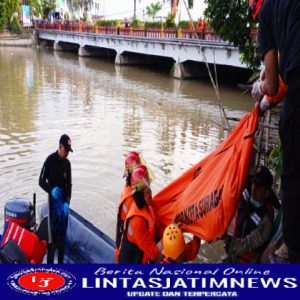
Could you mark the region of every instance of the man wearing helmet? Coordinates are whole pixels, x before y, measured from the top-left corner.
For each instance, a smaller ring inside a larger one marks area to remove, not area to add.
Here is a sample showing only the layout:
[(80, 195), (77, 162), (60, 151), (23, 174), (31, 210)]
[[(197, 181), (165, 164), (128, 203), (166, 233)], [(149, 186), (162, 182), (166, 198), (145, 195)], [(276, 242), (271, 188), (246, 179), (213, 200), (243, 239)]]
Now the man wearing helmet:
[[(300, 68), (300, 0), (265, 0), (259, 14), (259, 39), (260, 53), (265, 65), (265, 70), (260, 79), (253, 86), (252, 95), (256, 100), (260, 102), (260, 108), (264, 111), (270, 107), (266, 100), (269, 97), (277, 94), (279, 85), (279, 75), (287, 86), (287, 91), (282, 108), (279, 130), (282, 148), (282, 181), (283, 203), (283, 236), (289, 250), (289, 258), (291, 263), (300, 263), (300, 231), (296, 229), (300, 227), (300, 194), (298, 186), (300, 181), (300, 160), (299, 156), (300, 150)], [(255, 3), (262, 2), (256, 0)]]
[(150, 182), (147, 167), (143, 165), (138, 165), (133, 171), (131, 177), (131, 181), (133, 192), (133, 201), (132, 203), (124, 224), (124, 231), (119, 250), (119, 256), (118, 263), (142, 263), (155, 262), (160, 258), (161, 252), (161, 243), (155, 244), (155, 217), (151, 206), (152, 200), (152, 196), (150, 186)]
[(118, 262), (119, 248), (124, 228), (124, 224), (125, 220), (130, 208), (133, 201), (132, 192), (131, 177), (133, 169), (141, 163), (140, 157), (138, 152), (132, 151), (125, 157), (125, 169), (123, 177), (125, 177), (125, 185), (118, 204), (117, 214), (116, 237), (116, 244), (115, 253), (116, 263)]

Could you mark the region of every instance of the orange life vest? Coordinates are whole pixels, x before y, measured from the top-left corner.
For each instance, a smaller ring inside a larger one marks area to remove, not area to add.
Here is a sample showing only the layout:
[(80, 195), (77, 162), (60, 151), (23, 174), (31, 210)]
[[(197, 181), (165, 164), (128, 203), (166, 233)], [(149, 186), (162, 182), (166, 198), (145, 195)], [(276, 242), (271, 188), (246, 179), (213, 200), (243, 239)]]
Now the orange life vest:
[(119, 201), (118, 208), (117, 220), (116, 229), (116, 242), (115, 255), (116, 263), (118, 263), (119, 249), (120, 244), (121, 240), (124, 230), (124, 223), (133, 201), (132, 193), (132, 189), (131, 186), (125, 185), (124, 189)]
[(38, 236), (34, 233), (24, 228), (13, 222), (9, 222), (6, 230), (2, 240), (1, 247), (5, 245), (8, 241), (13, 240), (15, 241), (24, 253), (26, 257), (30, 263), (42, 263), (44, 257), (46, 253), (47, 247), (47, 242), (43, 240), (40, 243)]
[(147, 254), (145, 254), (142, 250), (138, 248), (134, 241), (134, 234), (133, 230), (130, 226), (130, 220), (136, 216), (141, 217), (146, 221), (148, 229), (147, 235), (148, 235), (155, 240), (155, 227), (154, 214), (150, 205), (148, 208), (139, 209), (134, 201), (133, 202), (127, 216), (124, 226), (124, 232), (121, 243), (120, 247), (119, 262), (124, 263), (148, 263), (150, 259)]

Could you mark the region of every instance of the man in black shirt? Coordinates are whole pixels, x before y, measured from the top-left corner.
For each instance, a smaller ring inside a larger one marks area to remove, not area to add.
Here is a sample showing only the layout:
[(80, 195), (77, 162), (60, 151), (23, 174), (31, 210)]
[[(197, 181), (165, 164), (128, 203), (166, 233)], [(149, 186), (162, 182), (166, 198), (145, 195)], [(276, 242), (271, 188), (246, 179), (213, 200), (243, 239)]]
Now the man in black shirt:
[[(264, 95), (272, 96), (276, 94), (278, 89), (279, 74), (288, 87), (281, 114), (279, 133), (281, 139), (283, 164), (282, 169), (283, 213), (283, 232), (284, 238), (289, 250), (289, 258), (291, 263), (300, 263), (300, 192), (299, 188), (300, 178), (300, 0), (265, 0), (259, 15), (259, 39), (260, 53), (265, 65), (265, 70), (261, 77), (261, 81), (256, 82), (253, 87), (253, 95), (256, 100), (260, 101)], [(255, 1), (250, 2), (263, 2), (259, 0)]]
[[(64, 253), (64, 237), (55, 230), (53, 230), (55, 226), (55, 217), (53, 193), (50, 193), (56, 188), (62, 189), (64, 196), (64, 209), (67, 210), (70, 202), (71, 196), (72, 187), (71, 166), (70, 162), (67, 158), (70, 151), (73, 152), (71, 145), (71, 140), (69, 136), (64, 134), (60, 137), (59, 144), (59, 149), (55, 152), (48, 156), (42, 168), (39, 179), (39, 184), (42, 189), (47, 192), (49, 196), (50, 210), (50, 219), (52, 235), (53, 242), (54, 246), (58, 248), (58, 263), (63, 263)], [(48, 253), (47, 262), (52, 264), (54, 260), (54, 248), (51, 244), (48, 249)]]

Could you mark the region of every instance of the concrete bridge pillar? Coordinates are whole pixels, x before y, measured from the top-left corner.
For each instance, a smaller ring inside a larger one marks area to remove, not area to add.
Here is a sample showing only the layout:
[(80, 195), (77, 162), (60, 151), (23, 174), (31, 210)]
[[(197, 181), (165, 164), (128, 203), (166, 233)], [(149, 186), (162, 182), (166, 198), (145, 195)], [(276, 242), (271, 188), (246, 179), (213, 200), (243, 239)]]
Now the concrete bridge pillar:
[(60, 42), (54, 42), (53, 46), (53, 50), (56, 51), (64, 51), (64, 48), (58, 43)]
[(78, 56), (83, 57), (87, 57), (92, 56), (92, 55), (89, 50), (84, 47), (79, 47), (78, 52)]
[(115, 60), (115, 64), (118, 65), (125, 65), (129, 64), (129, 62), (127, 56), (120, 54), (122, 53), (117, 53)]
[(188, 68), (182, 63), (175, 62), (172, 68), (171, 72), (171, 76), (178, 79), (183, 79), (192, 77), (191, 73), (190, 73)]

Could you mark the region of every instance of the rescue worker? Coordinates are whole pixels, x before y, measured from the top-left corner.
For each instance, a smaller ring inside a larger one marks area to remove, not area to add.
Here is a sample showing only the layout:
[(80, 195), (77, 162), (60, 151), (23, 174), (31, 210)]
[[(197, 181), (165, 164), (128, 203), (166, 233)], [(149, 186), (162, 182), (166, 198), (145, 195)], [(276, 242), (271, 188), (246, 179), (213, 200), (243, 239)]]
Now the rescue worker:
[(116, 263), (118, 262), (119, 248), (123, 232), (125, 219), (133, 201), (132, 192), (131, 178), (132, 172), (135, 167), (141, 163), (140, 157), (138, 152), (132, 151), (125, 157), (125, 169), (123, 177), (125, 177), (125, 185), (118, 204), (117, 213), (116, 237), (116, 244), (115, 253)]
[(147, 167), (143, 165), (138, 165), (132, 172), (131, 180), (133, 191), (133, 200), (134, 200), (128, 213), (124, 225), (124, 231), (119, 250), (119, 258), (118, 263), (144, 263), (155, 262), (159, 260), (161, 256), (161, 243), (156, 244), (155, 241), (156, 236), (155, 231), (155, 217), (151, 206), (152, 198), (150, 183)]
[(55, 204), (59, 201), (63, 201), (63, 211), (64, 215), (68, 215), (69, 206), (71, 198), (72, 187), (71, 164), (68, 158), (69, 152), (73, 152), (71, 144), (71, 140), (69, 136), (63, 133), (59, 140), (59, 147), (57, 151), (49, 155), (44, 163), (40, 173), (39, 182), (40, 187), (46, 192), (48, 193), (49, 201), (49, 212), (53, 243), (49, 243), (47, 259), (47, 263), (54, 263), (54, 252), (55, 248), (58, 248), (58, 263), (63, 263), (64, 257), (64, 237), (60, 235), (57, 230), (52, 230), (58, 227), (55, 223), (57, 213), (55, 210)]
[(225, 240), (225, 249), (229, 257), (229, 261), (226, 262), (252, 263), (257, 261), (264, 248), (270, 240), (273, 232), (274, 212), (274, 207), (279, 208), (280, 204), (272, 189), (273, 181), (273, 176), (267, 167), (258, 166), (251, 180), (251, 187), (244, 189), (234, 222), (233, 237), (227, 236)]
[(189, 38), (192, 39), (193, 38), (193, 34), (194, 28), (193, 22), (191, 19), (188, 24), (188, 26)]
[(163, 235), (163, 247), (162, 251), (163, 259), (163, 263), (182, 263), (194, 260), (199, 250), (200, 246), (200, 239), (195, 236), (189, 243), (185, 243), (183, 232), (179, 226), (175, 224), (169, 224), (165, 229)]
[(300, 149), (300, 52), (300, 2), (297, 0), (251, 0), (250, 3), (253, 9), (253, 17), (259, 16), (259, 32), (258, 39), (260, 50), (260, 55), (264, 62), (265, 69), (260, 79), (253, 86), (252, 94), (255, 100), (259, 101), (261, 110), (264, 111), (272, 106), (267, 101), (269, 96), (273, 96), (280, 92), (280, 86), (278, 91), (279, 75), (287, 86), (287, 90), (282, 109), (279, 130), (282, 149), (282, 179), (281, 177), (283, 200), (283, 235), (285, 242), (288, 247), (289, 257), (291, 263), (300, 263), (300, 231), (295, 229), (300, 227), (300, 193), (299, 189), (300, 175), (300, 161), (299, 157)]
[(202, 26), (203, 24), (201, 18), (199, 18), (198, 21), (196, 28), (196, 32), (199, 39), (202, 39), (202, 32), (203, 28)]

